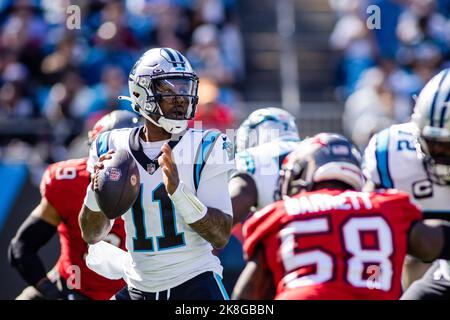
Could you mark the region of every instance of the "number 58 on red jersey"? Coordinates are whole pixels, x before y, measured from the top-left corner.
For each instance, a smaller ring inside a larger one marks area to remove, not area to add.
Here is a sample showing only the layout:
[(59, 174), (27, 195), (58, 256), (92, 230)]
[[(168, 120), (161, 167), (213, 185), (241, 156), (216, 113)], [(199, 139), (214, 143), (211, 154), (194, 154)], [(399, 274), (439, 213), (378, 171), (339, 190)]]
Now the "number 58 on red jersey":
[(276, 299), (397, 299), (401, 294), (401, 272), (404, 258), (407, 251), (407, 236), (412, 223), (421, 219), (421, 212), (409, 200), (408, 194), (391, 190), (380, 193), (369, 193), (334, 190), (322, 190), (313, 192), (302, 193), (287, 200), (278, 202), (263, 209), (250, 218), (244, 226), (244, 249), (249, 259), (253, 257), (257, 248), (263, 248), (265, 261), (272, 273), (275, 286), (277, 290)]

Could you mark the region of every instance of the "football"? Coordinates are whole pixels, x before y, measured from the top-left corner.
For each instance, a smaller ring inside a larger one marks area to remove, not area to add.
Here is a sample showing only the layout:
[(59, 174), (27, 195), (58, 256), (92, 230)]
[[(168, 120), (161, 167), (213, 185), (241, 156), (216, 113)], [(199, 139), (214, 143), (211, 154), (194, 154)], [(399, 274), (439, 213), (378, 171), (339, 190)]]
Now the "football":
[(139, 171), (136, 163), (131, 154), (124, 150), (120, 150), (112, 154), (112, 158), (104, 161), (104, 168), (98, 174), (98, 188), (95, 194), (98, 205), (104, 214), (110, 219), (114, 219), (125, 213), (133, 204), (137, 199), (140, 189), (140, 180)]

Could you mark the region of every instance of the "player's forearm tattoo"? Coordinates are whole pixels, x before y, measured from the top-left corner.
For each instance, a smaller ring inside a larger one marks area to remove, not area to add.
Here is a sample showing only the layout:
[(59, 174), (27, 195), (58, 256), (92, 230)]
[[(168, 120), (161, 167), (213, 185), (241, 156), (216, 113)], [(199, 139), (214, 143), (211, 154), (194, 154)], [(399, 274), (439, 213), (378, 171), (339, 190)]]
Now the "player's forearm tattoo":
[(82, 210), (79, 216), (79, 224), (82, 232), (82, 236), (85, 241), (89, 244), (94, 244), (102, 240), (109, 232), (111, 228), (110, 222), (108, 218), (101, 212), (96, 212), (92, 211), (85, 206), (83, 206)]
[(201, 236), (209, 242), (216, 248), (223, 248), (228, 242), (231, 232), (233, 217), (217, 209), (213, 208), (208, 208), (207, 214), (200, 220), (189, 225), (193, 229)]

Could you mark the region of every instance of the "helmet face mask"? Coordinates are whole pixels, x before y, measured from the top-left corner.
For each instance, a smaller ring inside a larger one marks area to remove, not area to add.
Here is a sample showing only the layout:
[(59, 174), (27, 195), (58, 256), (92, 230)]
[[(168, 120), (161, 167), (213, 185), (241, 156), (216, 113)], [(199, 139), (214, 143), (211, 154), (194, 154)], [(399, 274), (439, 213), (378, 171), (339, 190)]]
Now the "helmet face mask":
[(129, 75), (129, 85), (130, 97), (118, 97), (120, 98), (130, 100), (134, 109), (156, 126), (161, 127), (167, 132), (173, 134), (179, 134), (187, 128), (187, 121), (194, 118), (198, 101), (198, 78), (186, 58), (177, 51), (169, 48), (156, 48), (148, 51), (138, 60)]
[(431, 180), (435, 183), (441, 185), (450, 185), (450, 141), (442, 141), (421, 136), (417, 144), (417, 149), (424, 163), (425, 168)]
[[(284, 164), (286, 164), (285, 168), (280, 171), (280, 174), (277, 182), (278, 186), (275, 191), (274, 198), (276, 201), (284, 199), (285, 197), (289, 197), (299, 193), (304, 190), (307, 191), (311, 190), (312, 186), (312, 183), (308, 182), (306, 178), (306, 170), (305, 170), (307, 166), (305, 162), (301, 160), (293, 161), (291, 159), (285, 158)], [(289, 164), (287, 163), (292, 162)]]
[(168, 74), (153, 76), (140, 76), (137, 82), (140, 87), (147, 92), (147, 98), (144, 105), (142, 106), (146, 113), (150, 115), (155, 115), (167, 118), (173, 120), (189, 120), (194, 118), (195, 114), (197, 101), (198, 79), (195, 75), (178, 74)]

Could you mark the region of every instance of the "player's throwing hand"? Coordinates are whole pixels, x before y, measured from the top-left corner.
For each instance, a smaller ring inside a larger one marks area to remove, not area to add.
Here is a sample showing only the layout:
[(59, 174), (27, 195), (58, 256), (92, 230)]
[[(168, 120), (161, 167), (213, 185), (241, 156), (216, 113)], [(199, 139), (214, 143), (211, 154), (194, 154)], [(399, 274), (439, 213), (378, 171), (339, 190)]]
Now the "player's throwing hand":
[(179, 177), (176, 164), (173, 158), (173, 154), (171, 149), (169, 145), (166, 143), (161, 147), (162, 155), (158, 158), (158, 162), (161, 168), (163, 175), (163, 181), (165, 185), (167, 193), (171, 195), (175, 192), (179, 184)]
[(112, 158), (112, 154), (116, 151), (112, 150), (109, 150), (108, 152), (102, 155), (94, 165), (94, 173), (92, 176), (91, 174), (92, 182), (91, 186), (94, 191), (98, 189), (98, 186), (97, 179), (99, 171), (104, 167), (103, 161), (108, 160)]

